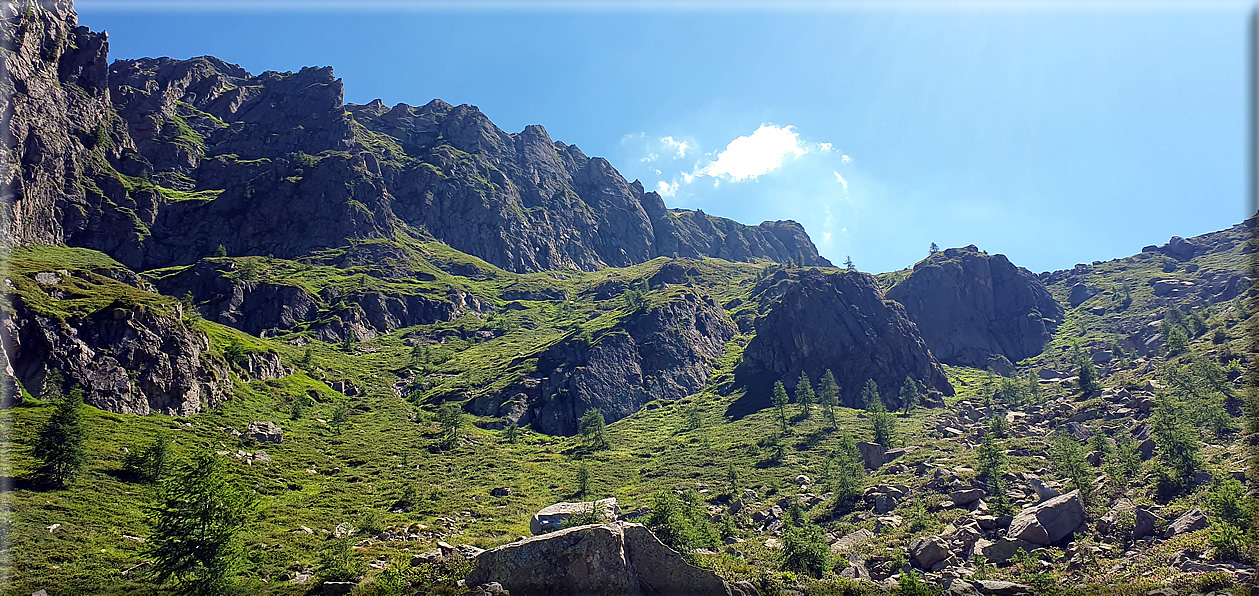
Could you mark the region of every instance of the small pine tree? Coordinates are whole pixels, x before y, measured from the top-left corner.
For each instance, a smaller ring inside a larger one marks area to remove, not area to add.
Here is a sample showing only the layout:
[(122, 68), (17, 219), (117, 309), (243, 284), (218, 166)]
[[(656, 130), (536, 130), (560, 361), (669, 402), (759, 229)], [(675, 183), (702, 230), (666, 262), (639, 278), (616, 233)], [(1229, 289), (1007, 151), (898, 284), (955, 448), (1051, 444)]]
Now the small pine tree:
[(1003, 439), (1009, 437), (1010, 426), (1009, 422), (1004, 412), (998, 411), (994, 413), (989, 424), (989, 434), (993, 435), (997, 438)]
[(84, 446), (86, 435), (82, 416), (83, 394), (82, 389), (75, 385), (68, 394), (58, 401), (51, 417), (39, 430), (33, 448), (33, 456), (40, 462), (36, 474), (38, 478), (54, 486), (63, 487), (75, 476), (86, 461), (86, 452)]
[(782, 542), (783, 546), (781, 566), (783, 570), (806, 574), (815, 578), (820, 578), (829, 570), (831, 561), (829, 548), (823, 530), (805, 517), (797, 504), (792, 504), (796, 510), (791, 523), (784, 530)]
[(1051, 459), (1058, 474), (1069, 480), (1072, 487), (1078, 490), (1085, 504), (1090, 503), (1093, 489), (1094, 473), (1087, 461), (1083, 446), (1074, 437), (1061, 432), (1053, 441), (1051, 448)]
[(1194, 475), (1202, 470), (1203, 464), (1201, 453), (1202, 441), (1192, 423), (1192, 418), (1184, 404), (1168, 393), (1162, 392), (1156, 396), (1156, 404), (1152, 415), (1151, 434), (1157, 449), (1157, 458), (1161, 468), (1156, 471), (1156, 479), (1160, 492), (1165, 496), (1176, 495), (1192, 487)]
[(1044, 392), (1040, 384), (1038, 374), (1034, 371), (1029, 371), (1028, 375), (1026, 392), (1028, 403), (1037, 404), (1044, 401)]
[(879, 394), (877, 383), (873, 379), (869, 379), (862, 391), (862, 402), (865, 409), (869, 412), (886, 409)]
[(583, 444), (589, 449), (593, 450), (606, 449), (610, 446), (605, 432), (605, 419), (603, 413), (596, 408), (591, 408), (584, 413), (579, 422), (579, 433)]
[(900, 398), (902, 402), (903, 411), (907, 415), (911, 414), (914, 408), (918, 406), (921, 400), (921, 394), (917, 384), (911, 377), (907, 376), (903, 385), (900, 391)]
[(333, 414), (330, 422), (333, 427), (334, 433), (339, 434), (347, 423), (349, 418), (348, 403), (344, 401), (340, 401), (334, 408)]
[(123, 469), (141, 482), (148, 483), (155, 483), (160, 481), (168, 471), (172, 463), (172, 459), (169, 454), (169, 439), (164, 431), (159, 433), (151, 444), (141, 451), (133, 450), (124, 457)]
[(775, 408), (782, 432), (786, 432), (788, 419), (786, 409), (788, 401), (788, 396), (785, 388), (781, 381), (776, 381), (773, 387), (772, 403)]
[(301, 366), (305, 367), (310, 365), (312, 361), (313, 357), (313, 351), (311, 347), (307, 346), (298, 362)]
[(992, 478), (998, 478), (1004, 473), (1006, 461), (1005, 453), (992, 433), (986, 433), (981, 440), (981, 444), (977, 450), (978, 467), (977, 474), (981, 480), (988, 480)]
[(934, 242), (933, 241), (930, 245), (929, 250), (929, 254), (934, 254), (940, 251), (938, 245)]
[(458, 434), (464, 423), (464, 414), (462, 409), (458, 404), (447, 402), (442, 405), (438, 411), (438, 418), (441, 429), (441, 441), (444, 446), (449, 447), (454, 445), (458, 439)]
[(1078, 344), (1074, 345), (1073, 359), (1076, 365), (1079, 385), (1082, 395), (1089, 395), (1101, 390), (1098, 379), (1095, 365), (1090, 358), (1084, 355)]
[(890, 449), (896, 446), (898, 440), (896, 426), (896, 420), (893, 414), (885, 410), (874, 411), (870, 416), (873, 441), (880, 444), (886, 449)]
[(733, 462), (728, 462), (726, 478), (727, 482), (727, 487), (730, 495), (735, 495), (739, 487), (739, 476), (738, 471)]
[(346, 327), (342, 343), (342, 350), (347, 353), (352, 353), (356, 337), (355, 331), (351, 328)]
[(846, 256), (845, 265), (846, 270), (855, 270), (855, 266), (850, 256)]
[(162, 484), (155, 503), (149, 509), (152, 533), (145, 545), (146, 554), (154, 560), (150, 571), (157, 582), (163, 584), (173, 581), (181, 593), (210, 595), (229, 592), (232, 578), (239, 568), (242, 560), (241, 533), (252, 517), (254, 502), (250, 496), (228, 479), (224, 460), (210, 453), (198, 454), (192, 461), (180, 464)]
[(59, 369), (53, 367), (45, 376), (40, 392), (39, 398), (46, 403), (55, 403), (61, 400), (64, 396), (63, 390), (64, 384), (64, 377)]
[(220, 244), (217, 248), (215, 252), (215, 257), (226, 257), (227, 253), (226, 249), (224, 245)]
[(838, 447), (831, 460), (830, 470), (831, 478), (831, 487), (836, 496), (837, 503), (859, 496), (864, 487), (866, 476), (864, 464), (855, 441), (850, 435), (844, 434), (840, 439)]
[(802, 372), (796, 388), (796, 400), (801, 408), (801, 416), (806, 419), (811, 416), (812, 406), (816, 400), (811, 381), (806, 373)]
[(519, 441), (520, 431), (519, 427), (514, 420), (507, 425), (502, 434), (504, 439), (509, 443), (514, 444)]
[(839, 395), (840, 389), (834, 378), (832, 371), (827, 369), (819, 384), (817, 393), (818, 401), (823, 408), (828, 421), (833, 428), (837, 428), (837, 423), (836, 410), (839, 404)]
[(589, 492), (590, 471), (587, 462), (583, 461), (579, 463), (576, 475), (578, 487), (577, 494), (582, 497), (585, 497)]

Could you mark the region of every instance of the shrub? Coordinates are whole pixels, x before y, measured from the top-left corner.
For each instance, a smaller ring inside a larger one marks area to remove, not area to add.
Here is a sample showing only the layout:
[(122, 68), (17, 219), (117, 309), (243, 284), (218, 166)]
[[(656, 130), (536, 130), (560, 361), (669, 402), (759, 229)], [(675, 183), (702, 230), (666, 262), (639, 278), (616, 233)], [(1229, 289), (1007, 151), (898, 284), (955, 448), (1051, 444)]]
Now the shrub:
[(323, 582), (347, 582), (356, 581), (367, 572), (367, 564), (351, 547), (352, 536), (348, 535), (330, 538), (319, 554), (317, 577)]
[(171, 459), (168, 455), (169, 449), (169, 439), (164, 432), (159, 432), (158, 436), (142, 451), (132, 450), (123, 459), (123, 470), (138, 480), (145, 483), (154, 483), (160, 481), (171, 464)]
[(694, 549), (707, 548), (716, 549), (720, 543), (717, 532), (710, 523), (707, 510), (703, 507), (696, 493), (692, 490), (688, 490), (680, 496), (670, 491), (661, 491), (656, 494), (650, 513), (645, 524), (663, 543), (680, 552), (689, 559)]
[(787, 528), (783, 535), (783, 547), (781, 569), (809, 575), (815, 578), (820, 578), (830, 569), (830, 551), (824, 534), (821, 528), (805, 519), (800, 519), (797, 524)]

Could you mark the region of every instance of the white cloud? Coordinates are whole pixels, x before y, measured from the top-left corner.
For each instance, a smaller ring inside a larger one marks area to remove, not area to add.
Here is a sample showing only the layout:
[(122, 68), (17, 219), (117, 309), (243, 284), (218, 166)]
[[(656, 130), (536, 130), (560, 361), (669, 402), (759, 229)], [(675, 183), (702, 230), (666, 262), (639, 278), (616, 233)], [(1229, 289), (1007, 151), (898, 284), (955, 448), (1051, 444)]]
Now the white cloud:
[(842, 185), (845, 191), (848, 189), (848, 183), (844, 177), (837, 171), (833, 171), (833, 173), (838, 182)]
[(826, 153), (832, 151), (833, 147), (832, 143), (818, 143), (818, 150), (823, 153)]
[(658, 154), (654, 153), (649, 153), (647, 156), (640, 159), (641, 162), (653, 162), (658, 158)]
[(830, 242), (830, 241), (832, 237), (832, 233), (830, 232), (824, 232), (823, 235), (823, 241), (826, 242)]
[(676, 180), (671, 183), (667, 183), (663, 181), (659, 181), (657, 184), (656, 191), (663, 197), (673, 197), (677, 192), (679, 185)]
[(726, 176), (736, 182), (755, 179), (782, 166), (784, 158), (797, 158), (809, 152), (808, 148), (801, 144), (798, 133), (794, 131), (792, 126), (779, 127), (774, 125), (763, 124), (749, 136), (742, 136), (733, 140), (717, 156), (717, 160), (695, 173), (717, 177)]
[(843, 154), (841, 158), (842, 163), (847, 164), (851, 162), (852, 160), (850, 156), (846, 154)]
[(674, 152), (674, 159), (680, 159), (685, 157), (687, 151), (690, 147), (687, 142), (674, 140), (672, 136), (660, 137), (660, 141), (664, 146), (667, 149)]
[(661, 170), (657, 168), (658, 169), (654, 169), (654, 173), (657, 175), (663, 174)]
[(831, 209), (828, 204), (824, 209), (823, 227), (827, 228), (831, 228), (833, 224), (833, 217)]

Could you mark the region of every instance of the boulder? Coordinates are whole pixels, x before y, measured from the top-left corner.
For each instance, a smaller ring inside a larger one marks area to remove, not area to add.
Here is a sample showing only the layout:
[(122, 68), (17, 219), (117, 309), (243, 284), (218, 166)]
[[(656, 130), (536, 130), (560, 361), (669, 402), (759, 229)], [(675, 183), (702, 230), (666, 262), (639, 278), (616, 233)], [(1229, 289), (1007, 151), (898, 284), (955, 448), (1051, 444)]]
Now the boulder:
[(326, 581), (321, 584), (321, 593), (325, 596), (348, 596), (357, 586), (357, 582), (336, 582)]
[[(483, 552), (474, 561), (474, 568), (465, 581), (467, 585), (481, 585), (496, 581), (513, 596), (554, 596), (596, 594), (614, 594), (632, 596), (663, 594), (684, 594), (730, 596), (736, 591), (713, 572), (697, 568), (686, 563), (679, 554), (663, 544), (643, 525), (625, 522), (574, 527), (508, 544)], [(737, 591), (742, 594), (747, 587), (740, 586)]]
[(1209, 527), (1209, 522), (1204, 512), (1195, 508), (1180, 516), (1169, 525), (1164, 535), (1165, 538), (1170, 538), (1177, 535), (1203, 529)]
[(284, 432), (279, 426), (272, 422), (268, 421), (254, 421), (249, 424), (245, 434), (246, 437), (260, 443), (282, 443)]
[(990, 563), (999, 564), (1007, 562), (1021, 549), (1029, 552), (1037, 547), (1038, 545), (1022, 540), (1003, 537), (995, 542), (989, 542), (985, 540), (976, 541), (975, 552), (985, 557)]
[(967, 506), (980, 500), (986, 495), (985, 491), (981, 489), (968, 489), (964, 490), (956, 491), (950, 493), (950, 498), (956, 506)]
[(978, 580), (976, 584), (978, 591), (986, 596), (1032, 596), (1034, 593), (1030, 586), (1019, 584), (1013, 582), (997, 580)]
[(874, 539), (875, 535), (867, 529), (862, 528), (846, 535), (830, 545), (830, 550), (832, 554), (841, 554)]
[(945, 559), (951, 555), (947, 544), (938, 536), (922, 537), (915, 540), (910, 544), (910, 553), (916, 566), (923, 569), (930, 569), (937, 563)]
[(1164, 520), (1147, 507), (1138, 507), (1134, 513), (1135, 518), (1132, 536), (1133, 540), (1154, 535), (1157, 527)]
[(530, 530), (535, 536), (559, 530), (567, 519), (574, 515), (590, 512), (594, 512), (609, 520), (615, 520), (620, 510), (616, 498), (609, 498), (590, 502), (560, 502), (544, 508), (536, 513), (532, 518), (530, 524)]
[(1028, 476), (1026, 481), (1036, 494), (1040, 501), (1045, 501), (1062, 495), (1058, 490), (1051, 487), (1046, 484), (1040, 479), (1034, 476)]
[(1086, 517), (1082, 500), (1078, 491), (1073, 491), (1024, 510), (1013, 519), (1006, 535), (1012, 539), (1022, 540), (1039, 545), (1049, 545), (1055, 543), (1076, 531), (1083, 526)]
[(865, 442), (859, 442), (857, 446), (862, 458), (864, 464), (867, 469), (877, 469), (884, 464), (885, 454), (885, 450), (883, 446), (877, 443)]

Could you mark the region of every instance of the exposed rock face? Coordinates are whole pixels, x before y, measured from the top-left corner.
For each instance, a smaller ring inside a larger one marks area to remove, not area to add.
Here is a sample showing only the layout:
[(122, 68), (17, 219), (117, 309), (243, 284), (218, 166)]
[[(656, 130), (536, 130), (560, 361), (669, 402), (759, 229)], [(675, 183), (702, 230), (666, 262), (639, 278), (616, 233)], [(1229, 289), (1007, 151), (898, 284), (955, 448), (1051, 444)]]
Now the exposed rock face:
[(467, 585), (474, 586), (495, 582), (514, 596), (573, 596), (591, 594), (617, 594), (629, 596), (664, 594), (716, 595), (747, 594), (741, 589), (736, 591), (713, 572), (690, 566), (674, 551), (663, 544), (642, 525), (624, 522), (602, 525), (581, 526), (500, 546), (480, 554), (475, 560), (475, 568), (466, 580)]
[(815, 382), (830, 368), (840, 386), (843, 404), (852, 407), (860, 406), (860, 393), (868, 378), (876, 381), (886, 404), (897, 404), (897, 391), (908, 376), (929, 390), (952, 396), (953, 389), (902, 307), (897, 303), (886, 300), (872, 277), (863, 273), (835, 270), (805, 269), (779, 271), (759, 283), (753, 293), (759, 295), (764, 315), (755, 320), (756, 337), (748, 344), (737, 375), (757, 401), (755, 408), (768, 404), (771, 384), (780, 379), (789, 388), (794, 387), (803, 370)]
[(267, 421), (252, 421), (245, 432), (245, 436), (258, 442), (263, 443), (282, 443), (284, 434), (282, 429), (273, 422)]
[(372, 290), (348, 292), (329, 285), (315, 295), (296, 281), (289, 285), (251, 279), (237, 270), (237, 263), (229, 259), (204, 259), (179, 273), (157, 279), (154, 284), (165, 295), (180, 297), (187, 293), (196, 297), (198, 311), (205, 318), (255, 335), (307, 325), (323, 341), (340, 342), (351, 331), (357, 340), (364, 341), (400, 328), (453, 320), (470, 311), (480, 311), (483, 307), (481, 300), (453, 287), (444, 297)]
[(638, 411), (647, 402), (658, 399), (679, 399), (703, 389), (712, 371), (711, 360), (723, 354), (726, 344), (737, 331), (722, 307), (712, 298), (694, 288), (675, 287), (664, 302), (629, 315), (593, 338), (572, 336), (554, 345), (539, 356), (535, 373), (501, 393), (474, 398), (468, 408), (477, 415), (502, 416), (550, 434), (575, 434), (579, 418), (591, 407), (600, 410), (609, 423)]
[(101, 250), (136, 270), (194, 263), (224, 245), (230, 255), (267, 255), (291, 259), (360, 238), (392, 238), (400, 231), (434, 237), (462, 251), (516, 272), (629, 265), (661, 256), (711, 256), (734, 260), (766, 259), (828, 265), (796, 222), (769, 222), (753, 227), (695, 212), (667, 210), (660, 196), (624, 179), (605, 159), (588, 157), (575, 147), (552, 141), (539, 125), (511, 135), (497, 128), (476, 107), (433, 101), (423, 107), (343, 104), (343, 83), (327, 67), (255, 74), (212, 57), (108, 61), (106, 37), (79, 26), (69, 0), (39, 0), (28, 12), (15, 3), (0, 8), (7, 75), (0, 83), (0, 113), (9, 114), (5, 154), (0, 183), (16, 200), (5, 215), (17, 243), (64, 243)]
[(35, 313), (19, 298), (13, 297), (14, 314), (4, 320), (5, 331), (12, 339), (11, 360), (16, 378), (28, 389), (37, 393), (49, 371), (58, 368), (65, 378), (65, 392), (77, 384), (83, 388), (86, 403), (107, 411), (144, 415), (154, 411), (175, 415), (192, 415), (229, 397), (231, 387), (225, 364), (207, 357), (209, 345), (206, 336), (183, 326), (178, 315), (167, 316), (142, 308), (105, 308), (88, 317), (62, 321)]
[(887, 297), (902, 304), (935, 357), (944, 363), (984, 368), (991, 355), (999, 354), (1015, 362), (1040, 353), (1063, 317), (1063, 308), (1042, 285), (1035, 275), (1010, 263), (1004, 255), (985, 255), (972, 245), (964, 248), (952, 248), (933, 255), (915, 265), (913, 273), (888, 291)]

